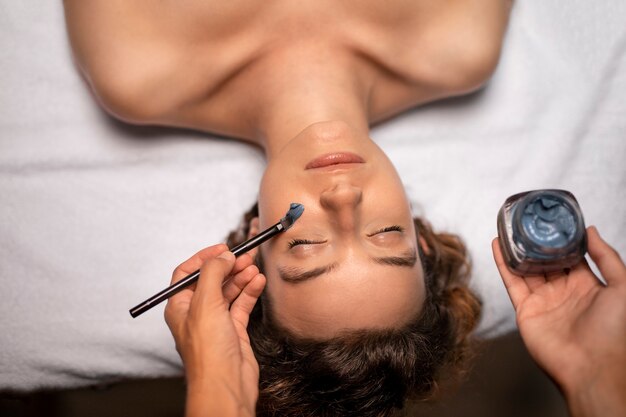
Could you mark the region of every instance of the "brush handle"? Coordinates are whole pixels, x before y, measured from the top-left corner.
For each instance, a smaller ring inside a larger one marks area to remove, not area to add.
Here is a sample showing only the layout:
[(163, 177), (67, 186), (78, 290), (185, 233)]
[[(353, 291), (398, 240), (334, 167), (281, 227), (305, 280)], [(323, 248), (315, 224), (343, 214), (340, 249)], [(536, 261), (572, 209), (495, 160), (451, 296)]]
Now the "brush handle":
[[(131, 316), (135, 318), (155, 306), (197, 281), (200, 275), (200, 270), (197, 270), (151, 297), (129, 310)], [(284, 226), (279, 222), (270, 228), (235, 247), (231, 251), (236, 257), (247, 252), (263, 243), (277, 234), (285, 230)]]
[(131, 316), (134, 318), (147, 311), (178, 292), (197, 281), (201, 272), (197, 270), (151, 297), (129, 310)]
[(285, 229), (281, 222), (279, 222), (264, 231), (260, 233), (248, 240), (234, 247), (231, 251), (236, 257), (247, 252), (252, 249), (258, 246), (264, 242), (268, 240)]

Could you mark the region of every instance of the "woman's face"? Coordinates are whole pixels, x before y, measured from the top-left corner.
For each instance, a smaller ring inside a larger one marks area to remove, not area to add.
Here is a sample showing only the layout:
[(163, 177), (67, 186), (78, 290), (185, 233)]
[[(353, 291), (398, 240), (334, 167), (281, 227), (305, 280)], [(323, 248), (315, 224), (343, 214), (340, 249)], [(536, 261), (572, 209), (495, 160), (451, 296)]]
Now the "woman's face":
[(396, 170), (381, 149), (367, 136), (358, 134), (342, 122), (322, 122), (305, 129), (276, 155), (271, 155), (261, 185), (259, 200), (259, 218), (261, 231), (285, 215), (291, 202), (303, 203), (305, 212), (293, 227), (261, 247), (268, 285), (266, 294), (270, 299), (274, 316), (279, 323), (299, 336), (317, 338), (331, 338), (343, 330), (396, 328), (408, 323), (421, 309), (425, 294), (422, 268), (417, 251), (416, 234), (407, 197)]

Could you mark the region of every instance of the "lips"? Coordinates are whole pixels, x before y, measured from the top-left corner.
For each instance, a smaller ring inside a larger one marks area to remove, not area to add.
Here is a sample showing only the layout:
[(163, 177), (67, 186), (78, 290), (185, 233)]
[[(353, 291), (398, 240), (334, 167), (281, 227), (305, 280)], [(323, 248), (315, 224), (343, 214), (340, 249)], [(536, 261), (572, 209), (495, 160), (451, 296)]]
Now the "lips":
[(360, 164), (365, 163), (364, 159), (358, 155), (348, 152), (338, 152), (336, 153), (331, 153), (320, 156), (311, 161), (306, 165), (305, 170), (313, 169), (324, 168), (337, 165), (352, 164)]

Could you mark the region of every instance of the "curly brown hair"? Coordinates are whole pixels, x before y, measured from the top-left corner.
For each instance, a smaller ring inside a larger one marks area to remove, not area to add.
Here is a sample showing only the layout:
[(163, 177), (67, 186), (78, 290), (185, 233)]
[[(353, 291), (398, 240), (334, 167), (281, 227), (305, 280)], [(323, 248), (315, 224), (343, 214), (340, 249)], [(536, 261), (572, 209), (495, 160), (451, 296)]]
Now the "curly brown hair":
[[(269, 297), (263, 296), (254, 308), (248, 329), (253, 350), (260, 367), (260, 389), (257, 416), (320, 416), (324, 417), (339, 416), (387, 417), (403, 408), (407, 399), (416, 401), (429, 399), (434, 396), (441, 380), (455, 376), (463, 370), (471, 351), (471, 333), (478, 323), (481, 307), (480, 299), (468, 288), (470, 265), (465, 245), (457, 235), (434, 232), (427, 222), (415, 217), (414, 222), (418, 236), (422, 237), (427, 247), (424, 251), (418, 241), (420, 257), (424, 270), (427, 296), (422, 310), (410, 323), (399, 329), (347, 331), (332, 339), (323, 341), (297, 337), (274, 320)], [(229, 235), (227, 242), (230, 247), (242, 242), (247, 236), (251, 219), (258, 215), (258, 208), (256, 204), (245, 216), (239, 229)], [(262, 259), (256, 260), (262, 270)]]

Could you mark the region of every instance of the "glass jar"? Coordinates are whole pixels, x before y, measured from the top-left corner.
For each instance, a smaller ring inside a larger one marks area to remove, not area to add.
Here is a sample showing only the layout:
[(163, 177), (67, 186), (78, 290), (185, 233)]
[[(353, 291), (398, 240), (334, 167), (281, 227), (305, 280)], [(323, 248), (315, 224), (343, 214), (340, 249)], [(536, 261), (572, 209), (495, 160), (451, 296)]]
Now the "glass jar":
[(574, 195), (568, 191), (555, 189), (545, 189), (514, 194), (505, 201), (498, 214), (497, 224), (500, 246), (507, 265), (512, 272), (518, 275), (546, 274), (571, 268), (583, 259), (587, 249), (586, 240), (586, 231), (582, 212)]

